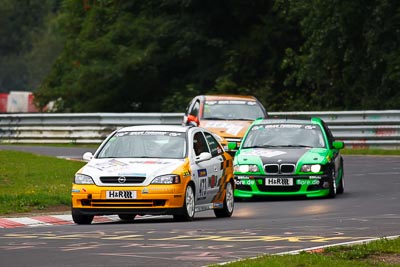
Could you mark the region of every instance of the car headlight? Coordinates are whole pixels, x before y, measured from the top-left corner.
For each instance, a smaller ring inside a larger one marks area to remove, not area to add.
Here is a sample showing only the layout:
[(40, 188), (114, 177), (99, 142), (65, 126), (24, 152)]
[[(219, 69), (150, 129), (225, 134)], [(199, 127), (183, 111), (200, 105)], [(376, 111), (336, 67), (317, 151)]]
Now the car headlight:
[(179, 175), (175, 175), (172, 174), (168, 175), (164, 175), (156, 177), (152, 180), (151, 184), (179, 184), (180, 182), (180, 177)]
[(234, 165), (234, 172), (239, 172), (243, 173), (252, 172), (259, 172), (259, 170), (258, 166), (253, 164), (249, 165), (245, 164), (247, 165)]
[(321, 171), (321, 165), (319, 164), (307, 164), (302, 166), (300, 171), (303, 172), (311, 172), (316, 173)]
[(77, 173), (79, 174), (75, 174), (74, 183), (77, 184), (94, 184), (94, 182), (92, 178), (93, 177), (91, 177), (87, 175), (81, 174)]

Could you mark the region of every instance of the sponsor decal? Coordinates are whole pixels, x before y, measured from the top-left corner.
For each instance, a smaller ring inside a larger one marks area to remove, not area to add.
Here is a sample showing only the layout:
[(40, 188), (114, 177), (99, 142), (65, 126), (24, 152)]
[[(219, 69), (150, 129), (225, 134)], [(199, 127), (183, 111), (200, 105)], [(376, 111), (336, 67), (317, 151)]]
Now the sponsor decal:
[(148, 194), (149, 191), (148, 188), (143, 188), (142, 190), (142, 194)]
[(205, 177), (206, 178), (201, 178), (199, 181), (199, 195), (197, 199), (199, 200), (201, 199), (205, 199), (207, 195), (207, 178)]
[(208, 177), (208, 183), (209, 187), (214, 188), (216, 184), (217, 176), (213, 175), (210, 177)]
[(198, 175), (199, 177), (203, 177), (207, 176), (207, 170), (205, 169), (199, 169), (198, 171)]
[(115, 134), (115, 137), (119, 137), (128, 135), (133, 136), (145, 135), (149, 136), (181, 136), (182, 134), (183, 133), (176, 132), (172, 132), (154, 131), (135, 131), (133, 132), (120, 132)]
[(190, 170), (186, 169), (188, 170), (184, 170), (183, 172), (183, 176), (190, 176), (191, 174)]
[(318, 185), (321, 183), (319, 182), (321, 181), (317, 180), (312, 179), (312, 180), (311, 180), (300, 179), (296, 180), (296, 185)]
[(238, 185), (253, 185), (255, 184), (255, 180), (245, 179), (247, 180), (235, 180), (235, 184)]
[(146, 173), (138, 173), (122, 172), (118, 172), (117, 175), (120, 176), (128, 176), (141, 177), (145, 177), (146, 175)]
[(129, 163), (134, 164), (168, 164), (173, 163), (172, 161), (168, 161), (156, 160), (136, 160), (134, 161), (129, 161)]
[(252, 150), (248, 150), (244, 152), (242, 152), (242, 155), (254, 155), (258, 156), (267, 157), (269, 158), (279, 156), (285, 154), (287, 154), (288, 153), (284, 151), (280, 151), (276, 150), (277, 151), (265, 150), (254, 149)]
[(111, 171), (111, 169), (116, 170), (120, 169), (119, 168), (125, 167), (129, 164), (113, 159), (112, 160), (102, 163), (92, 164), (94, 165), (88, 165), (88, 167), (90, 167), (98, 169), (102, 171), (107, 170), (107, 171)]
[(71, 192), (74, 193), (78, 193), (81, 191), (78, 189), (72, 189)]
[(208, 121), (204, 127), (207, 128), (225, 128), (226, 130), (225, 132), (232, 135), (238, 135), (243, 128), (242, 126), (236, 125), (232, 123), (221, 121)]
[(214, 208), (223, 208), (223, 203), (214, 203)]

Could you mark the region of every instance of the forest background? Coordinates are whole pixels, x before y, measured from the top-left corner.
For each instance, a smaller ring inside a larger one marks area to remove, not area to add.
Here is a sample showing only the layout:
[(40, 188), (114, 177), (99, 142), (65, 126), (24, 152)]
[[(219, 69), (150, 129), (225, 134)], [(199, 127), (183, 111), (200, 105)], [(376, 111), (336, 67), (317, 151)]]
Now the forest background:
[(42, 108), (52, 101), (56, 101), (57, 112), (183, 112), (192, 97), (202, 94), (248, 94), (256, 96), (269, 111), (377, 110), (396, 109), (400, 108), (400, 1), (390, 0), (177, 0), (0, 0), (0, 92), (19, 91), (34, 91), (37, 106)]

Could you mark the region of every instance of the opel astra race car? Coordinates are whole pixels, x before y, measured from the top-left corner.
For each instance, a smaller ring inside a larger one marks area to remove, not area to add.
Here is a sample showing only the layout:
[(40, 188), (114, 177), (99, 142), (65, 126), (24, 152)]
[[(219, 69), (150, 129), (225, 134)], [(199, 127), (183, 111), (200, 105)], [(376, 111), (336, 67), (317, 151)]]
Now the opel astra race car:
[[(194, 124), (194, 125), (203, 127), (218, 135), (221, 139), (217, 140), (223, 145), (224, 149), (234, 155), (242, 139), (248, 128), (255, 119), (260, 118), (267, 118), (267, 113), (263, 106), (254, 96), (234, 95), (201, 95), (192, 99), (186, 109), (183, 121), (184, 125)], [(230, 144), (228, 148), (228, 143)]]
[(318, 118), (310, 119), (276, 119), (256, 120), (248, 130), (241, 145), (234, 158), (234, 174), (236, 186), (234, 193), (235, 198), (239, 199), (243, 198), (275, 196), (335, 197), (337, 193), (344, 193), (343, 159), (339, 151), (344, 147), (344, 143), (335, 140), (330, 130), (324, 121)]
[(174, 219), (180, 221), (188, 221), (193, 220), (195, 213), (212, 209), (217, 217), (230, 217), (234, 209), (234, 191), (233, 162), (232, 158), (222, 147), (215, 138), (212, 133), (200, 127), (157, 125), (152, 126), (136, 126), (126, 127), (113, 132), (100, 146), (94, 154), (87, 152), (83, 158), (89, 162), (76, 173), (72, 187), (72, 217), (74, 222), (78, 224), (90, 224), (96, 215), (109, 215), (116, 214), (123, 220), (133, 220), (136, 215), (173, 215)]

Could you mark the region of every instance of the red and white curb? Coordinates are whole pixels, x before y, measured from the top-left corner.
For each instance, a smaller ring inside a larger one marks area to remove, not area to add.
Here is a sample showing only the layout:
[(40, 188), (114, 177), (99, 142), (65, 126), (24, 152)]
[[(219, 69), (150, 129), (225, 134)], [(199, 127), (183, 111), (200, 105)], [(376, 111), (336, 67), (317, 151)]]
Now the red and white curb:
[[(29, 217), (5, 218), (0, 218), (0, 228), (6, 228), (27, 227), (47, 226), (56, 225), (63, 225), (74, 224), (73, 220), (71, 215), (65, 214), (67, 215), (45, 215)], [(120, 221), (118, 216), (113, 215), (111, 216), (95, 216), (92, 223), (102, 223)]]

